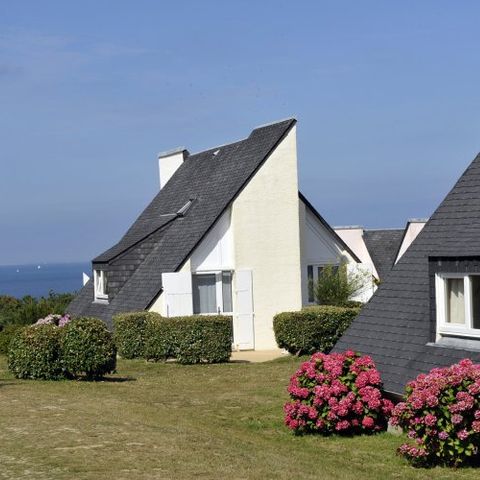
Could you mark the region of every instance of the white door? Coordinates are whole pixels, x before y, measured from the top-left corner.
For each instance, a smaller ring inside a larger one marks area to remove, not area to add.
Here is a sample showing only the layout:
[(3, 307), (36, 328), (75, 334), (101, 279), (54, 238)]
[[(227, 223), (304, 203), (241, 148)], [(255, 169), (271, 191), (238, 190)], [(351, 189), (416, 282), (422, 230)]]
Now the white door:
[(234, 344), (241, 350), (249, 350), (254, 349), (254, 310), (253, 301), (252, 278), (252, 270), (237, 270), (235, 273), (235, 295), (236, 299), (234, 321)]
[(193, 314), (192, 287), (192, 277), (190, 272), (177, 272), (173, 273), (162, 273), (162, 281), (164, 300), (164, 312), (161, 313), (166, 317), (187, 316)]

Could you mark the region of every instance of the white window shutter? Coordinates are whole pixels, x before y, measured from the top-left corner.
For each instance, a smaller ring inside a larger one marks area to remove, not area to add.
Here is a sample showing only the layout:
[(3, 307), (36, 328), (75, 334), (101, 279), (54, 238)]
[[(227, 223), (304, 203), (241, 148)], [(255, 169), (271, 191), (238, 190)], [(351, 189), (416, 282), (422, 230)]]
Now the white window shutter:
[(162, 273), (162, 280), (165, 310), (163, 315), (170, 317), (193, 315), (192, 278), (190, 272), (177, 272), (173, 273)]
[(254, 349), (254, 316), (253, 291), (252, 270), (239, 270), (235, 272), (235, 292), (236, 298), (234, 330), (234, 342), (240, 350)]

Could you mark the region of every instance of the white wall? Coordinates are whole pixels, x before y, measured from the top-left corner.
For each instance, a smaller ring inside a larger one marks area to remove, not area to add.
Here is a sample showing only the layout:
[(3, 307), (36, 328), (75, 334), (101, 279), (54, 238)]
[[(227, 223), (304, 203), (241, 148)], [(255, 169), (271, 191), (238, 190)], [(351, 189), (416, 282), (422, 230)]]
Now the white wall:
[(231, 227), (231, 208), (229, 208), (218, 220), (212, 229), (202, 241), (200, 245), (196, 248), (191, 257), (191, 269), (193, 272), (198, 271), (226, 270), (234, 270), (234, 254), (233, 231)]
[(296, 127), (293, 127), (284, 139), (270, 156), (234, 202), (232, 208), (232, 221), (234, 242), (235, 269), (240, 270), (253, 270), (253, 292), (255, 349), (277, 348), (273, 331), (273, 316), (277, 313), (302, 308), (301, 284), (298, 183), (297, 174)]
[(421, 231), (425, 225), (427, 220), (410, 220), (407, 224), (406, 231), (395, 262), (396, 264), (414, 240)]
[(173, 175), (183, 162), (185, 158), (188, 154), (187, 150), (182, 147), (180, 148), (163, 153), (160, 153), (158, 157), (159, 167), (160, 188), (163, 188), (168, 181)]
[(364, 266), (369, 268), (375, 277), (379, 280), (379, 276), (364, 241), (363, 237), (364, 227), (336, 227), (335, 231), (355, 254)]
[(332, 264), (337, 265), (344, 261), (348, 263), (356, 263), (348, 252), (346, 252), (341, 244), (315, 215), (303, 201), (299, 201), (299, 208), (301, 247), (301, 265), (302, 305), (308, 305), (308, 282), (307, 269), (308, 265), (327, 265)]

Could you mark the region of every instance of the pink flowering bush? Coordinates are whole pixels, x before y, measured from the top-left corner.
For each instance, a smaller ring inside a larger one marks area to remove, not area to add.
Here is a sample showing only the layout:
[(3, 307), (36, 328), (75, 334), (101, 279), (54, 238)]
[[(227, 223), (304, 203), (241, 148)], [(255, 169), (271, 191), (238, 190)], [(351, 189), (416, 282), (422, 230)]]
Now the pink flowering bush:
[(415, 444), (406, 443), (399, 448), (399, 452), (417, 466), (442, 465), (457, 466), (479, 460), (480, 432), (480, 365), (473, 364), (471, 360), (465, 359), (458, 363), (446, 368), (434, 368), (428, 375), (422, 374), (407, 385), (405, 401), (397, 404), (393, 412), (391, 423), (401, 427)]
[(370, 356), (361, 356), (351, 350), (344, 353), (315, 353), (308, 361), (304, 362), (291, 378), (288, 390), (291, 400), (284, 405), (285, 425), (296, 433), (348, 434), (373, 433), (386, 429), (393, 404), (381, 394), (381, 378)]
[(46, 316), (46, 317), (38, 319), (35, 324), (36, 325), (55, 325), (61, 327), (63, 327), (71, 321), (70, 315), (66, 314), (62, 316), (63, 315), (55, 314), (50, 314)]

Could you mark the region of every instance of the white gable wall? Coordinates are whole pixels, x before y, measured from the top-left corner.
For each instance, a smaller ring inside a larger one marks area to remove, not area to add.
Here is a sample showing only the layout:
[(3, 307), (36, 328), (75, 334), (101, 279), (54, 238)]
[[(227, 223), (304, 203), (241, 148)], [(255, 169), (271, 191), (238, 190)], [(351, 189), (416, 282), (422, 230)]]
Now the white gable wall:
[(421, 231), (426, 224), (426, 220), (410, 220), (407, 224), (406, 230), (395, 262), (396, 264), (414, 240)]
[(366, 246), (363, 236), (364, 231), (363, 227), (339, 227), (335, 229), (335, 231), (349, 247), (361, 261), (363, 265), (369, 268), (378, 280), (379, 276)]
[(240, 270), (252, 270), (255, 349), (268, 349), (277, 348), (273, 331), (273, 315), (285, 311), (298, 310), (302, 306), (301, 290), (300, 246), (296, 141), (296, 127), (293, 127), (276, 149), (257, 172), (234, 202), (232, 208), (232, 222), (234, 241), (235, 269)]
[(229, 208), (218, 220), (212, 229), (197, 247), (191, 257), (191, 270), (197, 272), (201, 271), (224, 270), (234, 270), (234, 255), (233, 230), (231, 227), (231, 209)]
[(308, 282), (307, 269), (308, 265), (324, 265), (333, 264), (338, 265), (343, 261), (353, 265), (355, 261), (339, 242), (303, 201), (299, 201), (299, 208), (301, 243), (301, 266), (302, 304), (308, 306)]

